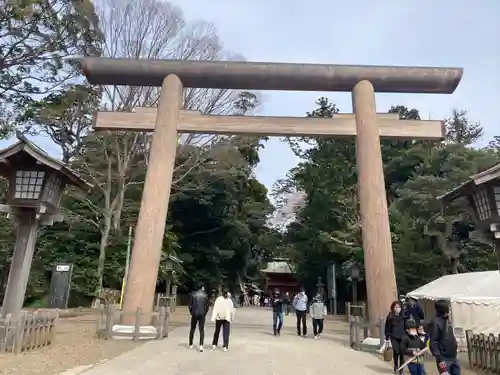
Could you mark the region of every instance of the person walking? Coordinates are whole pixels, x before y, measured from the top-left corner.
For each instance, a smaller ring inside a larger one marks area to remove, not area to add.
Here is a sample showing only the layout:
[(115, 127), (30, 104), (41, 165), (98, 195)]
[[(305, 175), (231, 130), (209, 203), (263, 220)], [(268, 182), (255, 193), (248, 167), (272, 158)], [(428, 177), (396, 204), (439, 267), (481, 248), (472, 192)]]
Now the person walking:
[(390, 307), (390, 311), (386, 319), (385, 326), (385, 335), (386, 343), (390, 343), (393, 350), (394, 372), (396, 374), (398, 367), (404, 363), (404, 358), (403, 353), (401, 349), (401, 339), (406, 335), (405, 328), (405, 321), (400, 302), (398, 301), (393, 301)]
[(415, 298), (409, 297), (408, 297), (406, 306), (405, 311), (405, 319), (408, 320), (413, 320), (416, 322), (417, 326), (422, 322), (423, 322), (425, 318), (423, 310)]
[(406, 335), (404, 335), (401, 341), (401, 351), (410, 361), (407, 366), (411, 375), (425, 375), (424, 359), (424, 355), (417, 355), (426, 347), (426, 343), (419, 337), (418, 332), (418, 327), (417, 323), (413, 320), (406, 320)]
[[(307, 320), (306, 322), (307, 314), (307, 310), (308, 298), (303, 288), (301, 288), (300, 292), (296, 295), (292, 303), (294, 308), (296, 312), (296, 321), (297, 335), (300, 336), (306, 337), (307, 333)], [(302, 326), (302, 335), (301, 332), (301, 324)]]
[(205, 319), (209, 308), (209, 299), (205, 291), (204, 286), (200, 284), (195, 292), (193, 292), (190, 298), (189, 310), (191, 317), (189, 337), (189, 347), (192, 348), (193, 346), (194, 333), (197, 325), (199, 330), (199, 351), (203, 353)]
[(284, 304), (283, 300), (280, 296), (279, 290), (276, 290), (273, 295), (271, 299), (271, 304), (273, 312), (273, 330), (274, 336), (280, 335), (280, 332), (283, 325), (283, 319), (284, 321), (283, 312)]
[(321, 296), (318, 293), (314, 298), (311, 304), (310, 309), (310, 313), (312, 320), (314, 339), (318, 340), (324, 328), (324, 319), (327, 314), (326, 307), (322, 300)]
[(286, 292), (283, 301), (284, 311), (285, 315), (289, 315), (290, 311), (290, 302), (291, 304), (289, 292)]
[(239, 298), (239, 303), (240, 307), (244, 307), (245, 298), (244, 293), (240, 293)]
[(213, 307), (212, 316), (212, 322), (215, 322), (215, 329), (212, 344), (212, 348), (215, 350), (218, 344), (218, 341), (221, 329), (222, 327), (223, 343), (223, 350), (226, 351), (228, 350), (230, 331), (230, 323), (234, 320), (235, 314), (235, 310), (231, 295), (228, 291), (225, 291), (222, 296), (220, 296), (216, 299)]
[(432, 320), (429, 335), (429, 345), (431, 353), (435, 357), (439, 374), (449, 373), (451, 375), (460, 375), (461, 371), (461, 367), (457, 355), (457, 343), (452, 326), (449, 320), (449, 303), (445, 300), (437, 300), (435, 304), (436, 317)]

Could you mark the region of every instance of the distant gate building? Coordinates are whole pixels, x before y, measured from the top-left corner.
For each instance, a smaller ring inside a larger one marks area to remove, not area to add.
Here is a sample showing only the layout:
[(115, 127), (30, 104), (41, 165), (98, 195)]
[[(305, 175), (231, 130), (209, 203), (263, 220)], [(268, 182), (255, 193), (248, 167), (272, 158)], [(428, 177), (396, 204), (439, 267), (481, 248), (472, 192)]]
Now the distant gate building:
[(281, 258), (277, 258), (267, 264), (266, 268), (260, 271), (265, 275), (265, 287), (264, 289), (265, 293), (272, 294), (277, 289), (283, 294), (288, 291), (292, 297), (294, 295), (299, 291), (299, 286), (293, 266), (285, 259)]

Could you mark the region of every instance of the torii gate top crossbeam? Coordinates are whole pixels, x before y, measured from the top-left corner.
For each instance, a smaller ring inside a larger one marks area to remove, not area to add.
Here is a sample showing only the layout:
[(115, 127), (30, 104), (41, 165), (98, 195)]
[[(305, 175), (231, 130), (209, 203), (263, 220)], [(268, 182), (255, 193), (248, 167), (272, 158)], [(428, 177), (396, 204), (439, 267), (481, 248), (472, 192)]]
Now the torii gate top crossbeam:
[(160, 86), (167, 75), (174, 74), (180, 78), (184, 87), (224, 89), (315, 91), (351, 91), (358, 82), (367, 80), (371, 82), (376, 92), (413, 93), (435, 93), (448, 94), (454, 92), (460, 81), (464, 71), (460, 68), (420, 67), (362, 66), (311, 64), (254, 62), (202, 61), (176, 60), (121, 59), (94, 57), (80, 59), (84, 73), (91, 83), (105, 85)]

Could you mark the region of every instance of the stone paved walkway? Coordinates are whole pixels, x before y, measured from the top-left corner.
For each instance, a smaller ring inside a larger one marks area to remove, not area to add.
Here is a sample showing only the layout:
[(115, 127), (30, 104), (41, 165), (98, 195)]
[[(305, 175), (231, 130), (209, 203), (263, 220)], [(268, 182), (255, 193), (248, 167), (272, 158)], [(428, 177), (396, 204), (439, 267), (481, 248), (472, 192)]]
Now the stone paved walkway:
[(210, 344), (213, 331), (213, 323), (208, 323), (206, 329), (205, 351), (201, 353), (195, 348), (189, 349), (187, 345), (188, 327), (179, 328), (170, 333), (169, 338), (161, 341), (152, 341), (109, 361), (85, 371), (83, 375), (154, 375), (158, 374), (181, 375), (305, 375), (360, 375), (391, 374), (390, 366), (373, 355), (354, 351), (346, 347), (345, 336), (328, 329), (319, 340), (313, 340), (311, 331), (307, 338), (297, 337), (294, 326), (295, 316), (291, 315), (285, 318), (285, 324), (280, 337), (274, 337), (271, 333), (270, 323), (272, 319), (270, 311), (253, 308), (236, 309), (236, 320), (232, 325), (229, 350), (224, 353), (220, 348), (213, 351)]

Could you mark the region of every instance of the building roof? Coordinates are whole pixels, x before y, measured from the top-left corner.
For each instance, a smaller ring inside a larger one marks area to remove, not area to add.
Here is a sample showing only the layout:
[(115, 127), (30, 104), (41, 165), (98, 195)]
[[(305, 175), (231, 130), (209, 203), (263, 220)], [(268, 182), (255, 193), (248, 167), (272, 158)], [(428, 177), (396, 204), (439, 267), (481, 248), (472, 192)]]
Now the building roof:
[(87, 182), (71, 169), (67, 167), (65, 163), (50, 156), (43, 150), (24, 136), (21, 132), (16, 132), (16, 135), (18, 142), (0, 151), (0, 163), (8, 163), (8, 159), (19, 153), (24, 153), (30, 156), (38, 162), (54, 170), (58, 171), (67, 178), (70, 183), (86, 191), (92, 188), (92, 185)]
[(261, 269), (261, 272), (266, 273), (273, 273), (290, 274), (294, 274), (295, 272), (292, 266), (286, 261), (271, 261), (273, 262), (268, 262), (266, 267), (265, 269)]
[(466, 195), (472, 191), (477, 187), (492, 180), (496, 179), (500, 177), (500, 163), (486, 170), (470, 176), (468, 180), (455, 188), (449, 191), (442, 195), (437, 197), (438, 200), (448, 201), (452, 201), (464, 195)]
[(461, 302), (475, 304), (496, 304), (500, 305), (500, 271), (491, 271), (475, 272), (447, 275), (433, 281), (407, 294), (408, 297), (413, 297), (417, 299), (430, 299), (432, 300), (445, 299), (451, 302)]

